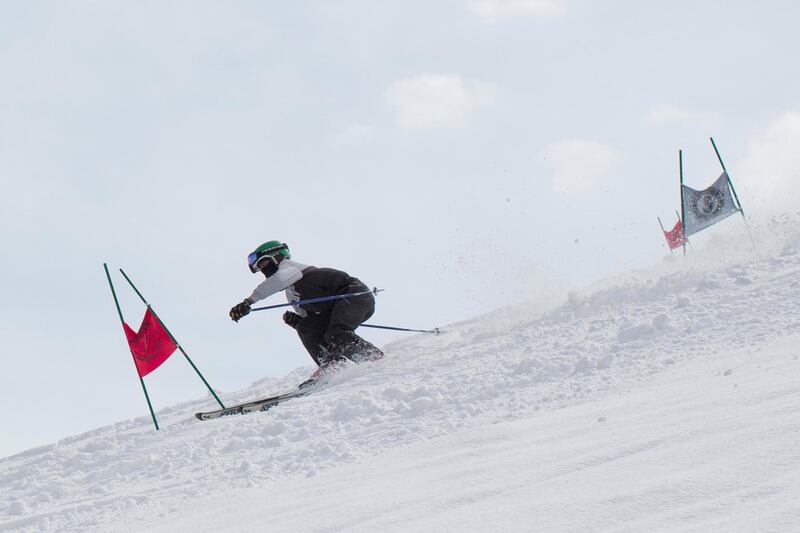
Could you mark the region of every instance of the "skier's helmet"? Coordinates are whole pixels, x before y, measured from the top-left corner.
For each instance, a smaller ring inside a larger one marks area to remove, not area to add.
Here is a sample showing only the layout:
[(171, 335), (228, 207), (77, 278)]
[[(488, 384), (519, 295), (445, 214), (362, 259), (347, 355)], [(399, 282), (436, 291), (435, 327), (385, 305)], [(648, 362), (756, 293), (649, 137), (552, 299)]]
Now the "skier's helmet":
[(270, 262), (276, 265), (284, 259), (289, 259), (291, 256), (287, 245), (276, 240), (272, 240), (264, 243), (256, 248), (253, 252), (248, 255), (248, 265), (252, 273), (257, 273)]

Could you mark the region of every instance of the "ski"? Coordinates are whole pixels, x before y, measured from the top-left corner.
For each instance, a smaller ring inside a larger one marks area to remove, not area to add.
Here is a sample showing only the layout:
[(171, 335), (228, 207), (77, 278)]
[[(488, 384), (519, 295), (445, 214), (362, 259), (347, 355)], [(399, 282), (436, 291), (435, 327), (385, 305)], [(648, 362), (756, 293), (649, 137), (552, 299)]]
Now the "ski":
[[(346, 362), (337, 361), (333, 364), (323, 365), (310, 378), (299, 385), (297, 389), (291, 392), (244, 403), (225, 408), (207, 412), (194, 413), (199, 420), (210, 420), (226, 416), (250, 413), (260, 411), (266, 411), (287, 400), (304, 396), (322, 389), (329, 383), (332, 376), (346, 366)], [(382, 359), (382, 353), (380, 357), (365, 359), (365, 362), (373, 362)]]
[(200, 421), (210, 420), (226, 416), (241, 414), (246, 414), (259, 411), (266, 411), (275, 406), (287, 400), (311, 394), (312, 390), (305, 389), (291, 392), (284, 394), (247, 402), (222, 409), (206, 412), (201, 412), (194, 414)]

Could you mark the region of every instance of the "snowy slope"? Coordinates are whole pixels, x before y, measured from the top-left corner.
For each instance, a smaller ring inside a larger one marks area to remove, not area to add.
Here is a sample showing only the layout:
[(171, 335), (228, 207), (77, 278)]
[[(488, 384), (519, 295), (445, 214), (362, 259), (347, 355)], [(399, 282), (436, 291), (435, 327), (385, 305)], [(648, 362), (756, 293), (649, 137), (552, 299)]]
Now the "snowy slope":
[[(192, 417), (194, 411), (214, 407), (210, 398), (171, 407), (158, 413), (164, 430), (155, 434), (147, 417), (124, 422), (0, 460), (0, 531), (343, 531), (793, 531), (800, 525), (800, 399), (800, 235), (793, 221), (770, 224), (771, 233), (757, 234), (758, 253), (747, 252), (747, 236), (712, 240), (685, 260), (677, 258), (646, 272), (630, 273), (570, 296), (564, 303), (542, 315), (522, 304), (454, 325), (440, 337), (414, 336), (387, 347), (387, 359), (373, 366), (348, 369), (327, 389), (262, 414), (200, 422)], [(246, 390), (222, 396), (229, 403), (282, 391), (302, 380), (308, 368), (279, 380), (264, 379)]]

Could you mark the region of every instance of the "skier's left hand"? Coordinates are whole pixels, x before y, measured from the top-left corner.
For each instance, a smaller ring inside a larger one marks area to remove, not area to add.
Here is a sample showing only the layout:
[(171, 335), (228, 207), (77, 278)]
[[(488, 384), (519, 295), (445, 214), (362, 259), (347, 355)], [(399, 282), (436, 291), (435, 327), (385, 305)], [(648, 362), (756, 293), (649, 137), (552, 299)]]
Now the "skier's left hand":
[(230, 311), (229, 315), (233, 321), (237, 322), (243, 317), (249, 314), (253, 301), (247, 298), (245, 300), (233, 307)]
[(288, 311), (286, 311), (283, 316), (283, 320), (286, 324), (295, 329), (302, 318), (299, 314)]

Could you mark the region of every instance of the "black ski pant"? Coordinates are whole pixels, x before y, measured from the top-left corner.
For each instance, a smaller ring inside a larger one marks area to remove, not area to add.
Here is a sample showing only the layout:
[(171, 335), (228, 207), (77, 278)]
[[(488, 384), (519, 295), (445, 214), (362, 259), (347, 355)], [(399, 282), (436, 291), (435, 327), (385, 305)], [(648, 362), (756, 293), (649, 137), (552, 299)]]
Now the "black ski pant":
[(306, 317), (298, 323), (296, 330), (302, 343), (315, 362), (320, 365), (334, 359), (344, 357), (356, 362), (382, 353), (379, 349), (369, 342), (357, 335), (354, 331), (358, 326), (370, 318), (374, 312), (375, 300), (371, 293), (350, 298), (336, 300), (330, 311)]

